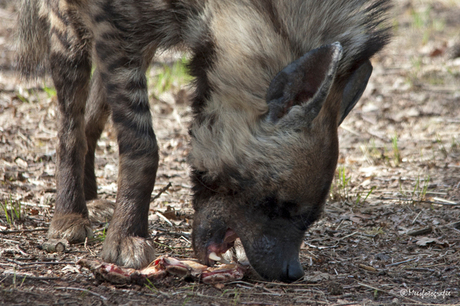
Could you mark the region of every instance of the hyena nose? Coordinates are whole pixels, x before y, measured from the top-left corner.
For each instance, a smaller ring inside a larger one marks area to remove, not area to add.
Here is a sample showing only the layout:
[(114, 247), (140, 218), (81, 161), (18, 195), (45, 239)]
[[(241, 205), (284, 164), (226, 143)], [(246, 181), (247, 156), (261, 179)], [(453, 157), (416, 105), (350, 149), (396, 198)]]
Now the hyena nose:
[(292, 260), (288, 262), (287, 263), (285, 267), (285, 278), (283, 281), (289, 282), (293, 282), (297, 280), (298, 280), (304, 276), (304, 271), (298, 260)]

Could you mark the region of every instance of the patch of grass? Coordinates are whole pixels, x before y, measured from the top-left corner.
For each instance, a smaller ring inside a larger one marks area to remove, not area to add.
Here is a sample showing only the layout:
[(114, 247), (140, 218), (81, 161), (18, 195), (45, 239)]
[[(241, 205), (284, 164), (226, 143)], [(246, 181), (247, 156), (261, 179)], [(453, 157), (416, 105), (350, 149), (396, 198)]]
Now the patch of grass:
[(399, 189), (399, 193), (401, 194), (401, 200), (408, 202), (411, 204), (414, 204), (419, 203), (425, 200), (426, 200), (426, 193), (427, 195), (430, 180), (430, 176), (428, 175), (424, 178), (422, 179), (421, 180), (419, 176), (415, 181), (414, 187), (410, 190), (404, 190), (402, 186), (402, 182), (400, 180), (399, 185), (400, 185)]
[(411, 60), (411, 68), (408, 72), (408, 74), (406, 78), (406, 82), (413, 88), (418, 84), (420, 83), (420, 79), (419, 75), (422, 69), (423, 63), (422, 57), (420, 56), (416, 56), (418, 57), (412, 57)]
[(153, 92), (154, 95), (158, 96), (165, 92), (172, 90), (174, 88), (176, 88), (188, 83), (192, 80), (192, 77), (188, 74), (187, 69), (187, 61), (186, 57), (182, 57), (181, 59), (175, 62), (171, 65), (163, 64), (161, 68), (158, 68), (155, 75), (151, 81), (154, 83)]
[(345, 166), (337, 166), (335, 177), (331, 185), (330, 192), (330, 198), (333, 200), (343, 202), (353, 206), (359, 206), (365, 203), (365, 202), (372, 194), (377, 188), (376, 186), (372, 186), (369, 190), (360, 191), (355, 194), (354, 191), (352, 192), (351, 176), (349, 175)]
[(96, 240), (102, 242), (104, 242), (106, 238), (106, 233), (109, 223), (106, 223), (103, 228), (103, 229), (99, 231), (102, 232), (93, 238)]
[(20, 93), (18, 93), (17, 92), (16, 97), (24, 103), (30, 103), (29, 99), (28, 99)]
[(398, 145), (398, 138), (396, 134), (392, 139), (393, 157), (393, 159), (395, 166), (399, 166), (400, 162), (401, 162), (401, 158), (400, 151)]
[(423, 12), (421, 12), (414, 10), (411, 11), (411, 14), (413, 21), (412, 23), (414, 28), (419, 29), (421, 29), (425, 27), (427, 22), (428, 22), (429, 17), (429, 13), (431, 9), (430, 7)]
[(421, 185), (420, 178), (417, 178), (416, 184), (414, 188), (413, 195), (418, 197), (418, 202), (425, 200), (428, 189), (430, 178), (429, 174), (428, 176), (423, 179), (422, 184)]
[(377, 187), (376, 186), (372, 186), (370, 190), (367, 193), (363, 199), (360, 192), (358, 192), (357, 197), (355, 203), (356, 206), (362, 205), (373, 192)]
[(344, 166), (339, 166), (336, 170), (335, 180), (332, 182), (330, 190), (330, 195), (332, 199), (339, 200), (348, 200), (349, 196), (349, 190), (350, 188), (349, 183), (351, 178), (347, 174), (346, 167)]
[(5, 215), (7, 223), (11, 226), (15, 225), (15, 221), (22, 221), (23, 217), (23, 210), (21, 202), (18, 200), (13, 200), (11, 194), (9, 200), (5, 198), (4, 202), (0, 202), (1, 209)]
[(152, 292), (156, 294), (160, 293), (160, 292), (151, 281), (147, 278), (146, 277), (146, 282), (148, 283), (145, 283), (145, 287), (151, 291)]
[(457, 138), (452, 137), (451, 144), (451, 152), (458, 152), (459, 148), (459, 145), (456, 139)]
[(39, 94), (38, 96), (38, 91), (34, 88), (29, 89), (19, 88), (18, 92), (17, 92), (15, 97), (22, 101), (23, 103), (27, 103), (30, 104), (34, 100), (30, 98), (34, 97), (35, 98), (35, 101), (40, 101)]
[(388, 164), (389, 159), (387, 155), (385, 153), (385, 149), (383, 148), (379, 148), (376, 146), (375, 139), (372, 138), (369, 143), (368, 145), (363, 145), (361, 146), (361, 150), (367, 162), (372, 165), (376, 165), (382, 163), (382, 162)]
[(417, 30), (422, 31), (422, 44), (425, 44), (429, 41), (431, 36), (436, 32), (441, 32), (445, 31), (446, 27), (446, 20), (437, 18), (432, 14), (433, 11), (431, 6), (428, 6), (424, 9), (420, 10), (413, 9), (411, 12), (412, 20), (412, 24), (413, 28)]
[(49, 87), (45, 84), (43, 84), (43, 89), (46, 93), (49, 99), (50, 97), (50, 99), (56, 96), (57, 94), (57, 92), (55, 88), (53, 87)]
[(436, 142), (439, 146), (439, 150), (445, 159), (446, 158), (448, 157), (448, 152), (441, 139), (438, 133), (436, 136)]
[(411, 15), (413, 20), (412, 24), (415, 29), (423, 31), (423, 33), (422, 44), (426, 44), (428, 42), (433, 26), (433, 18), (430, 16), (431, 12), (431, 7), (429, 6), (423, 11), (419, 11), (415, 10), (415, 9), (411, 11)]
[(240, 296), (241, 298), (241, 293), (238, 289), (234, 289), (233, 305), (237, 305), (239, 304)]
[(366, 234), (374, 236), (376, 236), (385, 234), (385, 232), (382, 227), (378, 226), (380, 227), (374, 227), (372, 228), (368, 231), (366, 231)]

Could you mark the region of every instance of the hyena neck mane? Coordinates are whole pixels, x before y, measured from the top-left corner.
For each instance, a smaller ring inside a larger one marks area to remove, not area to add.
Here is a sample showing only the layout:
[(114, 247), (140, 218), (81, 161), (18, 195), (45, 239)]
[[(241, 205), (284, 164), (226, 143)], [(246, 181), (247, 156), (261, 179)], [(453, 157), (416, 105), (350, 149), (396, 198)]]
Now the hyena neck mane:
[[(262, 152), (263, 146), (270, 146), (267, 136), (271, 128), (261, 121), (268, 109), (267, 104), (264, 99), (247, 92), (235, 90), (229, 90), (228, 94), (222, 95), (213, 92), (209, 101), (192, 124), (190, 129), (192, 150), (189, 155), (189, 162), (193, 169), (206, 175), (202, 178), (210, 181), (217, 179), (229, 182), (233, 177), (250, 176), (254, 178), (254, 174), (249, 174), (249, 168), (240, 166), (257, 161), (264, 162)], [(223, 103), (218, 101), (226, 101)]]
[[(191, 19), (195, 31), (184, 30), (184, 39), (194, 55), (190, 64), (191, 72), (196, 81), (196, 94), (193, 104), (195, 117), (190, 129), (192, 148), (189, 158), (190, 165), (204, 179), (230, 182), (236, 179), (246, 183), (248, 177), (259, 181), (288, 172), (299, 166), (297, 160), (309, 155), (310, 159), (300, 166), (320, 174), (323, 168), (330, 168), (331, 161), (317, 158), (326, 155), (334, 156), (336, 148), (336, 132), (327, 132), (321, 137), (306, 137), (297, 133), (291, 128), (283, 128), (266, 120), (270, 108), (267, 99), (267, 91), (280, 71), (312, 50), (337, 42), (341, 44), (341, 55), (333, 76), (334, 81), (323, 100), (334, 99), (340, 102), (346, 82), (354, 78), (353, 73), (362, 67), (366, 68), (370, 57), (384, 46), (388, 40), (387, 28), (376, 29), (382, 18), (382, 14), (388, 7), (388, 0), (372, 1), (353, 0), (349, 2), (336, 2), (319, 5), (314, 1), (265, 1), (235, 1), (207, 1), (200, 14)], [(367, 70), (363, 69), (355, 79), (365, 79), (364, 88), (367, 81), (364, 76)], [(311, 74), (314, 80), (317, 71), (313, 70)], [(314, 61), (310, 66), (322, 66)], [(352, 102), (345, 114), (353, 107)], [(324, 139), (326, 144), (317, 144)]]

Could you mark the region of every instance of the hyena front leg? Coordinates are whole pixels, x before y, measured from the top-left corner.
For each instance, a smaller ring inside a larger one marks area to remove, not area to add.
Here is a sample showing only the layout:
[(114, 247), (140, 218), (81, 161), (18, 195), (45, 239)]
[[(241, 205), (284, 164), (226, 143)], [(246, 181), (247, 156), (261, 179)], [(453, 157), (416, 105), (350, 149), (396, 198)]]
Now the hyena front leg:
[[(154, 251), (153, 242), (148, 239), (148, 212), (151, 194), (153, 190), (158, 164), (158, 149), (152, 124), (147, 91), (147, 82), (145, 73), (149, 63), (150, 57), (141, 52), (142, 48), (136, 48), (128, 32), (126, 37), (122, 31), (107, 21), (102, 20), (104, 30), (101, 34), (95, 33), (95, 51), (97, 64), (101, 74), (101, 80), (106, 90), (106, 97), (112, 113), (112, 119), (117, 132), (117, 137), (119, 148), (119, 164), (117, 202), (116, 206), (103, 247), (102, 256), (105, 261), (135, 268), (146, 267), (154, 258)], [(106, 33), (110, 31), (117, 33)]]
[(54, 216), (50, 225), (48, 236), (52, 238), (64, 238), (71, 242), (84, 241), (86, 237), (91, 237), (92, 233), (88, 216), (88, 212), (85, 202), (83, 183), (83, 169), (86, 150), (85, 132), (84, 128), (85, 124), (84, 118), (85, 104), (88, 96), (91, 65), (89, 50), (89, 43), (85, 41), (74, 32), (71, 27), (62, 27), (60, 22), (51, 26), (50, 49), (50, 62), (53, 81), (57, 92), (60, 115), (58, 133), (59, 144), (57, 150), (56, 179), (57, 192)]

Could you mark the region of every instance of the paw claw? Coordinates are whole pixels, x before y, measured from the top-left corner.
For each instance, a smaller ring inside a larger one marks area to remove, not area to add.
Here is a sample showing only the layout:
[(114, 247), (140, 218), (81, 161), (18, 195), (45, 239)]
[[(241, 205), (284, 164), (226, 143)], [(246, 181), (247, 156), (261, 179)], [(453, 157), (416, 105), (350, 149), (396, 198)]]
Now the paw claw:
[(90, 222), (88, 218), (86, 218), (79, 214), (69, 214), (67, 215), (55, 215), (50, 225), (48, 233), (48, 238), (57, 239), (66, 239), (70, 243), (76, 243), (85, 241), (86, 238), (92, 238), (93, 234)]
[(125, 237), (118, 237), (118, 239), (114, 239), (113, 236), (109, 233), (103, 246), (102, 255), (102, 260), (113, 263), (117, 265), (136, 269), (140, 269), (149, 265), (155, 258), (155, 254), (153, 241), (144, 238), (131, 236)]
[(116, 206), (114, 202), (102, 199), (95, 199), (86, 202), (88, 210), (89, 220), (93, 223), (103, 223), (110, 222), (111, 220)]

